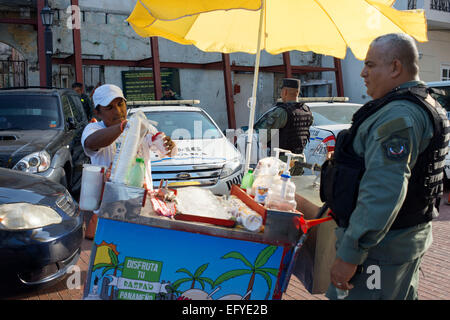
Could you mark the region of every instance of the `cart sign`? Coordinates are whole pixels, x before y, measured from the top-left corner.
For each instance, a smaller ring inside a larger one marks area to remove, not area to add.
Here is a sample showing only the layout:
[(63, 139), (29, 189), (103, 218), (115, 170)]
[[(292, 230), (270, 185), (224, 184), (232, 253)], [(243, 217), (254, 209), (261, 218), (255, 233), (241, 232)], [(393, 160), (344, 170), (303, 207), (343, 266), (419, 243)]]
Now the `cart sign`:
[[(122, 71), (122, 85), (125, 98), (129, 101), (142, 101), (155, 100), (154, 83), (153, 74), (152, 69), (147, 69), (145, 70), (136, 70)], [(161, 83), (162, 87), (169, 86), (176, 92), (180, 93), (180, 88), (179, 73), (178, 69), (170, 68), (161, 68)]]
[(243, 300), (247, 299), (258, 300), (272, 299), (277, 289), (283, 257), (283, 247), (253, 242), (180, 231), (100, 218), (98, 224), (94, 242), (84, 296), (85, 300), (206, 300)]
[(143, 295), (146, 300), (155, 300), (155, 294), (161, 292), (161, 286), (159, 282), (161, 272), (162, 262), (126, 257), (121, 278), (115, 278), (116, 282), (114, 283), (118, 289), (118, 299), (135, 299)]

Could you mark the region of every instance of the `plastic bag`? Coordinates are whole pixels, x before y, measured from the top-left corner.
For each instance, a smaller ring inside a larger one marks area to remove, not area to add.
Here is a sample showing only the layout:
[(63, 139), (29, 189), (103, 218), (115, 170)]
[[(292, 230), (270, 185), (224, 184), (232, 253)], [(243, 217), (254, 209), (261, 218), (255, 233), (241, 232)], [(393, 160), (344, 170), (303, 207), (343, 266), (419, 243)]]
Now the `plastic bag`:
[(119, 136), (118, 140), (116, 153), (113, 162), (111, 170), (111, 181), (117, 183), (126, 184), (128, 173), (130, 168), (134, 162), (140, 145), (141, 145), (144, 138), (152, 127), (147, 120), (146, 116), (142, 111), (138, 111), (131, 116), (124, 129), (123, 133)]
[(277, 176), (284, 171), (287, 165), (279, 159), (275, 157), (267, 157), (260, 160), (257, 165), (254, 172), (254, 181), (251, 188), (247, 189), (247, 193), (254, 196), (256, 195), (258, 187), (265, 187), (269, 188), (272, 183), (272, 179)]

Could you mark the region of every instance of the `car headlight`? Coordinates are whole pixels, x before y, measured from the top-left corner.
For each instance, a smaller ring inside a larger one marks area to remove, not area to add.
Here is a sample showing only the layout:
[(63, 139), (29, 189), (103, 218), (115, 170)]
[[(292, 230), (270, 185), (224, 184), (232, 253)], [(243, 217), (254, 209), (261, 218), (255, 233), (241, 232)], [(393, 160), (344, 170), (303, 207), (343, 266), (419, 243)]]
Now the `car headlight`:
[(47, 151), (39, 151), (41, 152), (36, 152), (26, 156), (19, 161), (13, 168), (13, 169), (30, 173), (45, 172), (50, 166), (51, 162), (51, 158)]
[(4, 204), (0, 205), (0, 229), (16, 230), (31, 229), (38, 228), (63, 222), (61, 216), (54, 210), (46, 206), (30, 204), (28, 203), (12, 203), (10, 204)]
[(241, 163), (240, 158), (236, 158), (226, 163), (223, 168), (221, 173), (220, 178), (223, 178), (231, 175), (240, 170), (241, 170), (242, 166)]

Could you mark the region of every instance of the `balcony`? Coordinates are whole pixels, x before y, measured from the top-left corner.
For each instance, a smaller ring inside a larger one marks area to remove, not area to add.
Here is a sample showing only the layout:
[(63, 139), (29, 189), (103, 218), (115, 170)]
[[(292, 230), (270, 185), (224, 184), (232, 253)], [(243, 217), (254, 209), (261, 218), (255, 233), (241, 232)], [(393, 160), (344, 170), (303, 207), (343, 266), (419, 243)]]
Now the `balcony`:
[(450, 30), (450, 0), (397, 0), (394, 6), (397, 9), (403, 10), (424, 9), (427, 20), (428, 28), (430, 30)]

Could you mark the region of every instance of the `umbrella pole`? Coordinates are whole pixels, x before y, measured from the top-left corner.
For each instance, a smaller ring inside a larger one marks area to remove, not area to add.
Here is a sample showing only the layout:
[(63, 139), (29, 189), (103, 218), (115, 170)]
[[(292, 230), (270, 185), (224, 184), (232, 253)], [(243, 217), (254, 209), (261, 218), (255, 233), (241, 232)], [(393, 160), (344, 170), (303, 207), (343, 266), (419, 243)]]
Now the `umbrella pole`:
[(251, 156), (254, 120), (255, 114), (256, 100), (256, 96), (258, 81), (260, 60), (261, 48), (261, 38), (263, 30), (263, 26), (265, 5), (265, 0), (264, 0), (261, 8), (259, 26), (258, 34), (257, 49), (254, 75), (252, 93), (249, 122), (248, 131), (248, 135), (246, 145), (246, 157), (245, 172), (247, 172), (249, 168)]

